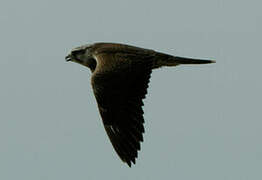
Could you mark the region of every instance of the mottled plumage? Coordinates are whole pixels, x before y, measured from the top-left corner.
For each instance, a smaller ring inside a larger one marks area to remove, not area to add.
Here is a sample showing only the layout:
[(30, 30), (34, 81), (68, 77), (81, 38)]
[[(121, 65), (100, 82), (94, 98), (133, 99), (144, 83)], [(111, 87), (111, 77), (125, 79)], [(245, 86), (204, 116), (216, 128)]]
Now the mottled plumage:
[(111, 43), (97, 43), (90, 45), (86, 45), (73, 49), (70, 54), (66, 57), (66, 61), (73, 61), (88, 67), (92, 72), (91, 82), (98, 106), (99, 111), (102, 118), (105, 129), (115, 150), (121, 159), (131, 167), (131, 161), (134, 165), (140, 148), (140, 144), (143, 140), (144, 126), (143, 110), (142, 108), (144, 99), (147, 92), (148, 85), (152, 70), (164, 66), (175, 66), (181, 64), (201, 64), (212, 63), (215, 61), (207, 60), (195, 59), (173, 56), (155, 51), (127, 45)]

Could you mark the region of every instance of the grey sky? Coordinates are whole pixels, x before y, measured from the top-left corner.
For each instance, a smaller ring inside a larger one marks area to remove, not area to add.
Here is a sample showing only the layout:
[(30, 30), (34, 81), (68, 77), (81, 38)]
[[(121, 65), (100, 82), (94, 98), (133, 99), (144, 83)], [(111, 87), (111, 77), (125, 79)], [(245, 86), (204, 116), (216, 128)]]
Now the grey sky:
[[(37, 180), (106, 179), (146, 179), (151, 180), (163, 178), (185, 180), (199, 179), (204, 180), (258, 180), (262, 179), (261, 110), (262, 100), (261, 67), (262, 23), (261, 2), (257, 0), (244, 1), (240, 0), (211, 0), (142, 1), (138, 0), (126, 1), (121, 0), (113, 1), (69, 1), (55, 0), (37, 1), (33, 0), (15, 1), (2, 0), (0, 8), (0, 21), (1, 25), (0, 42), (1, 55), (0, 70), (0, 180)], [(214, 58), (217, 64), (193, 66), (180, 66), (176, 68), (163, 68), (153, 72), (147, 98), (145, 102), (145, 139), (136, 165), (131, 168), (121, 162), (114, 151), (103, 128), (90, 84), (90, 73), (88, 69), (77, 64), (65, 62), (64, 58), (70, 49), (76, 46), (97, 41), (118, 42), (149, 48), (175, 55), (202, 58)]]

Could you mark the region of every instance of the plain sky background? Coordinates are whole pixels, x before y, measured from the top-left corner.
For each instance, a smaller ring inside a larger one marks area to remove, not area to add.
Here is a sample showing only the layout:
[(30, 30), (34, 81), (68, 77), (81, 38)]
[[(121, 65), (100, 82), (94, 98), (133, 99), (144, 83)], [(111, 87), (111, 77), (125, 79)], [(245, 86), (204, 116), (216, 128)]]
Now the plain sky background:
[[(72, 1), (52, 0), (39, 1), (35, 0), (12, 1), (1, 0), (0, 11), (0, 48), (1, 52), (0, 67), (0, 180), (7, 180), (91, 180), (104, 179), (151, 180), (168, 179), (191, 180), (262, 180), (262, 174), (262, 109), (261, 56), (262, 52), (262, 2), (257, 0), (179, 0), (161, 1), (123, 0), (111, 1), (70, 0)], [(114, 151), (104, 130), (90, 83), (90, 70), (76, 63), (66, 63), (64, 58), (71, 48), (84, 44), (99, 41), (126, 43), (175, 55), (199, 58), (211, 58), (216, 60), (217, 64), (193, 66), (179, 66), (175, 68), (163, 68), (153, 72), (144, 109), (146, 131), (137, 164), (131, 168), (122, 163)]]

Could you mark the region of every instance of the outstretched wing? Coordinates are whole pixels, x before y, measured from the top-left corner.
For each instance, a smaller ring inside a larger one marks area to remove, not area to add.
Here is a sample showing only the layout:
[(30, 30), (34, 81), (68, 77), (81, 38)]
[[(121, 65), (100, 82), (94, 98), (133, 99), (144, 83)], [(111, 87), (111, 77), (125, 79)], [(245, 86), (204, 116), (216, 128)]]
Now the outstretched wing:
[(97, 101), (100, 114), (102, 118), (105, 129), (115, 150), (121, 159), (130, 166), (132, 161), (135, 165), (135, 159), (140, 148), (140, 144), (143, 140), (144, 127), (143, 110), (142, 108), (144, 99), (147, 92), (148, 85), (152, 69), (151, 56), (138, 56), (134, 54), (128, 54), (120, 52), (121, 53), (102, 53), (95, 56), (98, 62), (98, 65), (92, 77), (92, 84), (95, 96)]

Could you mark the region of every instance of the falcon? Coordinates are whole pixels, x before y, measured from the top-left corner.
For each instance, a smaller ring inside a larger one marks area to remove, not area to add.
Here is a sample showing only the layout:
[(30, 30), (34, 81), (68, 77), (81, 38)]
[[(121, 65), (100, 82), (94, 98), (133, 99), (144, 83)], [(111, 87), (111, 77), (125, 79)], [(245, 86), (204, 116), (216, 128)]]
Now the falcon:
[(135, 164), (141, 142), (143, 142), (144, 125), (143, 110), (143, 100), (147, 94), (147, 90), (152, 70), (155, 69), (166, 66), (175, 66), (183, 64), (204, 64), (213, 63), (216, 61), (208, 60), (196, 59), (174, 56), (156, 51), (123, 44), (111, 43), (93, 43), (74, 48), (66, 57), (66, 61), (70, 61), (78, 63), (87, 67), (91, 70), (92, 74), (91, 79), (92, 88), (97, 102), (99, 111), (107, 134), (116, 152), (122, 161), (127, 163), (130, 168), (132, 163)]

